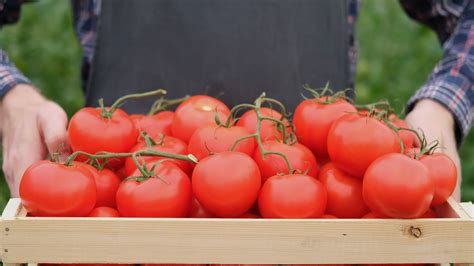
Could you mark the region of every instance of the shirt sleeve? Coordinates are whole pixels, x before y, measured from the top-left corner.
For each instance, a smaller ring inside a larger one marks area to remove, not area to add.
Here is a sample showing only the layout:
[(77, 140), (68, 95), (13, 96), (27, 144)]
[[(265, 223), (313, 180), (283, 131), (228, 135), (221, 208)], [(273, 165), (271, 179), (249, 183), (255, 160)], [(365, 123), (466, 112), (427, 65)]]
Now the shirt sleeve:
[(5, 52), (0, 49), (0, 97), (2, 97), (11, 89), (18, 84), (31, 84), (30, 80), (25, 77), (16, 67), (9, 59)]
[[(407, 111), (411, 111), (418, 100), (425, 99), (431, 99), (440, 103), (452, 112), (456, 123), (456, 136), (458, 144), (462, 143), (463, 138), (469, 133), (473, 120), (474, 86), (474, 6), (470, 0), (467, 5), (459, 8), (459, 17), (455, 20), (452, 16), (450, 20), (444, 12), (445, 19), (434, 19), (427, 15), (419, 16), (422, 23), (429, 25), (437, 32), (440, 40), (443, 44), (443, 58), (436, 66), (426, 82), (410, 99), (407, 106)], [(442, 29), (439, 21), (445, 21), (446, 27)], [(430, 10), (441, 10), (440, 7), (434, 7)], [(437, 23), (431, 24), (427, 22), (437, 21)], [(443, 17), (443, 14), (438, 14), (439, 17)], [(452, 26), (452, 32), (449, 31)]]

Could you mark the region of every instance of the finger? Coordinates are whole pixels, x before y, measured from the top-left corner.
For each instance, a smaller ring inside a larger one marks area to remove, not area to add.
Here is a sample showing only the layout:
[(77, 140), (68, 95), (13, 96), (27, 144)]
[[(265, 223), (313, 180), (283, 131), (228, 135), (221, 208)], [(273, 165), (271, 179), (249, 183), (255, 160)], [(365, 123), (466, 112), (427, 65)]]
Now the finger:
[(40, 108), (37, 119), (39, 131), (40, 131), (48, 151), (50, 155), (51, 154), (56, 152), (65, 153), (69, 153), (69, 145), (67, 141), (67, 133), (66, 129), (68, 120), (66, 114), (63, 109), (56, 104), (51, 102), (49, 102)]

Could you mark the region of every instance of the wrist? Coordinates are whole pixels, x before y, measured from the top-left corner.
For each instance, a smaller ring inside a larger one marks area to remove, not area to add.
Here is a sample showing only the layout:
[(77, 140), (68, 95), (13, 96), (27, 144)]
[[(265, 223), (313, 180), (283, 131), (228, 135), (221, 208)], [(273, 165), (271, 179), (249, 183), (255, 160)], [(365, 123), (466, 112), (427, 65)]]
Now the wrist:
[(455, 123), (454, 117), (451, 111), (446, 107), (442, 104), (434, 100), (430, 99), (422, 99), (417, 102), (413, 108), (412, 112), (422, 112), (425, 114), (436, 118), (436, 120), (444, 126), (454, 129)]

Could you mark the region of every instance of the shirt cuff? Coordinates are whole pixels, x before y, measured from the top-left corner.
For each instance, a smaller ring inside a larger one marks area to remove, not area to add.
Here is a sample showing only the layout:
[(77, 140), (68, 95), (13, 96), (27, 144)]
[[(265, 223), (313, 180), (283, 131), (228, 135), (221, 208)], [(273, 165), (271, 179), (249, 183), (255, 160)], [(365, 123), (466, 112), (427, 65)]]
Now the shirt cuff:
[(458, 146), (462, 144), (464, 137), (469, 133), (473, 118), (473, 104), (469, 98), (473, 85), (469, 80), (460, 75), (456, 76), (451, 76), (449, 75), (444, 77), (437, 77), (436, 79), (430, 80), (415, 93), (410, 99), (407, 104), (407, 112), (411, 111), (414, 107), (417, 101), (424, 99), (429, 99), (437, 101), (452, 112), (456, 125), (455, 126), (455, 134)]
[(3, 64), (1, 65), (0, 66), (0, 98), (4, 96), (8, 91), (18, 84), (31, 84), (31, 81), (22, 74), (15, 66), (8, 64)]

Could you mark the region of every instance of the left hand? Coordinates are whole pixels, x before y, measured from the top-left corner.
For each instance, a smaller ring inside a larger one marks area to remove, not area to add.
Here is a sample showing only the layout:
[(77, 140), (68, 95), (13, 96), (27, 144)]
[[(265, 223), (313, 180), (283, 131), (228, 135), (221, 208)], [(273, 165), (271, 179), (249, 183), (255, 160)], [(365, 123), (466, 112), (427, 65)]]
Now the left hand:
[(452, 113), (445, 107), (441, 104), (433, 100), (427, 99), (419, 100), (413, 109), (407, 116), (405, 120), (414, 130), (422, 130), (426, 137), (427, 142), (429, 143), (435, 140), (439, 141), (440, 152), (444, 153), (450, 157), (456, 165), (458, 174), (457, 184), (453, 196), (458, 201), (460, 201), (461, 173), (461, 165), (459, 155), (457, 149), (454, 129), (455, 125), (454, 119)]

